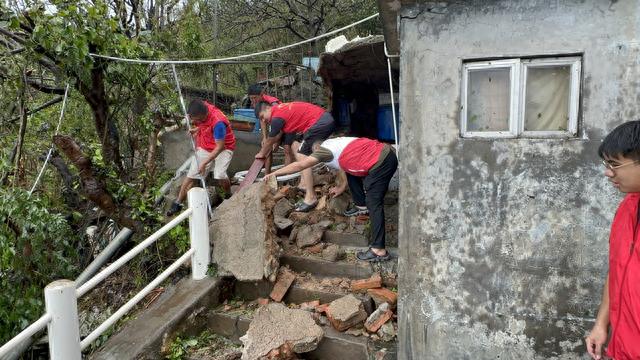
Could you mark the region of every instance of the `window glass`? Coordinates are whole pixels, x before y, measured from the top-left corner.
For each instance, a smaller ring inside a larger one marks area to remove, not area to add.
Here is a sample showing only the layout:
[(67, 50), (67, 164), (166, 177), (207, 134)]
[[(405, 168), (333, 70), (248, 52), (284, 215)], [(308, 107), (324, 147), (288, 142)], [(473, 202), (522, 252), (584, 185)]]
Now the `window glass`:
[(468, 81), (467, 108), (467, 131), (509, 131), (510, 103), (510, 68), (495, 68), (497, 69), (473, 70), (469, 70)]
[(527, 67), (527, 74), (526, 91), (524, 113), (524, 131), (566, 131), (569, 119), (569, 111), (570, 89), (571, 78), (570, 65), (560, 65), (558, 66), (532, 67)]

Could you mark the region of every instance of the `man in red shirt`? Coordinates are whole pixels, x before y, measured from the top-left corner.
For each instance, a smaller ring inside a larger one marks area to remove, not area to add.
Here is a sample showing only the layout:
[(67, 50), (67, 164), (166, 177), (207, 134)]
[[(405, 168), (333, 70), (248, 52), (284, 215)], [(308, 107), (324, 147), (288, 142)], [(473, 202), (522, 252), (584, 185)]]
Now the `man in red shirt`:
[[(357, 252), (357, 258), (364, 261), (375, 262), (389, 260), (390, 256), (385, 247), (384, 204), (384, 198), (387, 192), (390, 181), (396, 171), (398, 163), (394, 150), (391, 146), (368, 138), (344, 137), (338, 137), (319, 142), (314, 142), (313, 151), (309, 156), (273, 172), (265, 177), (284, 175), (310, 168), (321, 162), (325, 162), (329, 168), (345, 171), (349, 188), (357, 208), (369, 210), (371, 222), (371, 237), (368, 251)], [(338, 186), (329, 190), (333, 196), (338, 196), (346, 190), (347, 185), (343, 180)]]
[(187, 111), (192, 123), (195, 127), (189, 130), (195, 141), (196, 153), (192, 160), (190, 168), (182, 184), (177, 198), (167, 213), (170, 217), (182, 209), (182, 203), (186, 197), (188, 191), (194, 186), (195, 182), (210, 171), (212, 163), (214, 167), (214, 179), (229, 195), (231, 185), (226, 171), (231, 161), (235, 147), (235, 137), (229, 122), (224, 114), (217, 107), (203, 100), (195, 99), (190, 103)]
[[(302, 134), (301, 138), (302, 142), (293, 146), (295, 158), (298, 162), (312, 153), (311, 149), (313, 142), (326, 140), (335, 129), (335, 123), (331, 114), (321, 107), (305, 102), (297, 102), (285, 103), (273, 106), (266, 102), (262, 101), (257, 104), (255, 109), (256, 117), (269, 123), (270, 127), (269, 136), (263, 144), (261, 150), (255, 157), (262, 158), (269, 154), (273, 146), (283, 137), (290, 138), (296, 134)], [(317, 206), (317, 200), (313, 186), (313, 176), (310, 168), (302, 171), (302, 181), (305, 191), (305, 198), (294, 211), (308, 212)]]
[[(606, 350), (606, 356), (619, 360), (640, 359), (640, 250), (637, 243), (639, 222), (640, 180), (640, 121), (632, 121), (620, 125), (605, 137), (598, 151), (605, 167), (605, 175), (620, 192), (627, 194), (619, 206), (612, 223), (609, 241), (609, 271), (606, 277), (600, 306), (594, 326), (585, 340), (588, 352), (595, 359), (602, 359), (604, 344), (609, 340)], [(609, 327), (611, 332), (609, 337)]]

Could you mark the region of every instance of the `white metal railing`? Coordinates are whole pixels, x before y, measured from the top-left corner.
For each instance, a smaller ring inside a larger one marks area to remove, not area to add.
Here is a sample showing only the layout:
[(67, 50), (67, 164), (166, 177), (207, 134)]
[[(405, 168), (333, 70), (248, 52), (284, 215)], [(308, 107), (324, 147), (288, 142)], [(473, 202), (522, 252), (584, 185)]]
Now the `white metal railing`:
[[(74, 281), (66, 280), (57, 280), (46, 286), (44, 290), (46, 313), (16, 336), (0, 347), (0, 358), (2, 358), (24, 341), (26, 341), (47, 326), (51, 360), (79, 360), (82, 356), (81, 352), (121, 318), (163, 281), (190, 259), (192, 271), (192, 279), (199, 280), (206, 278), (210, 259), (210, 252), (208, 226), (208, 192), (201, 188), (193, 188), (188, 193), (188, 208), (113, 263), (98, 273), (77, 289)], [(169, 231), (187, 218), (189, 222), (190, 249), (147, 285), (138, 293), (81, 341), (80, 339), (77, 306), (77, 299), (84, 295), (134, 257), (152, 244)]]

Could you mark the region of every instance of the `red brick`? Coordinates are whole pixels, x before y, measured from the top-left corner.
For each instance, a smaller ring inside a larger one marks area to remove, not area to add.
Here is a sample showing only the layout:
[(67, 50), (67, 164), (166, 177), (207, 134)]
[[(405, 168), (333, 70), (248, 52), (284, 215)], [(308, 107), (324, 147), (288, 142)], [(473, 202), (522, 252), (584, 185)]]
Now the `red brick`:
[(280, 272), (277, 278), (276, 284), (274, 286), (270, 295), (270, 298), (277, 302), (281, 302), (285, 295), (288, 290), (297, 276), (291, 271), (285, 269)]
[(368, 332), (374, 333), (378, 331), (380, 327), (392, 318), (393, 312), (389, 308), (389, 304), (383, 304), (367, 318), (364, 325)]
[(370, 289), (375, 288), (380, 288), (382, 285), (382, 279), (380, 274), (376, 273), (368, 279), (359, 280), (355, 280), (351, 281), (351, 287), (352, 291), (356, 292), (362, 290)]
[(282, 187), (281, 187), (274, 196), (273, 198), (276, 202), (281, 199), (284, 198), (291, 187), (290, 185), (286, 185)]
[(367, 292), (374, 300), (377, 304), (381, 304), (385, 302), (389, 303), (389, 305), (393, 308), (397, 305), (397, 294), (389, 289), (383, 288), (372, 288), (367, 290)]
[(258, 298), (257, 301), (258, 304), (262, 306), (267, 305), (269, 303), (269, 299), (263, 298)]
[(321, 313), (326, 313), (328, 309), (329, 305), (330, 304), (322, 304), (315, 307), (316, 312)]

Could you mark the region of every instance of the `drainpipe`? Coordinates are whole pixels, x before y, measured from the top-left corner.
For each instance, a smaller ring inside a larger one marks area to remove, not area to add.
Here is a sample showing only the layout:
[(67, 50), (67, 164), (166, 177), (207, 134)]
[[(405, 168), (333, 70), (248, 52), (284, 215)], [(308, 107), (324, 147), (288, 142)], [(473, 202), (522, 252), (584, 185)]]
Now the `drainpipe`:
[(396, 150), (399, 155), (398, 136), (396, 118), (395, 102), (394, 97), (393, 83), (390, 58), (399, 58), (400, 56), (399, 54), (395, 55), (390, 55), (387, 50), (386, 43), (385, 41), (384, 46), (384, 52), (387, 59), (388, 71), (389, 83), (391, 99), (392, 114), (394, 133), (395, 144), (396, 146)]
[(105, 248), (87, 267), (78, 277), (75, 281), (77, 286), (79, 287), (93, 276), (111, 257), (132, 235), (133, 231), (126, 227), (121, 230)]

